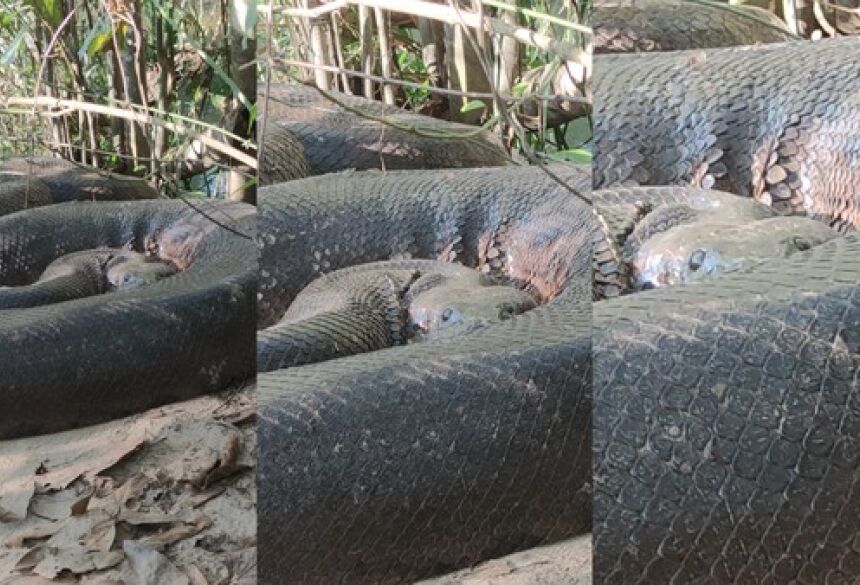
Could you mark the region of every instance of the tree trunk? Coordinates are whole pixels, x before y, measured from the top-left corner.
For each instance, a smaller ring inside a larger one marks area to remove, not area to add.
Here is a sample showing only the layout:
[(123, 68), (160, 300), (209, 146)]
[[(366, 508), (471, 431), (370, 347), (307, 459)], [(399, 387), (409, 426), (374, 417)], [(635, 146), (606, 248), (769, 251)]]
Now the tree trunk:
[[(460, 91), (479, 92), (489, 92), (491, 87), (486, 75), (467, 35), (474, 31), (464, 31), (463, 27), (456, 25), (445, 24), (445, 57), (449, 88)], [(450, 118), (455, 121), (467, 123), (478, 123), (484, 114), (486, 108), (471, 109), (467, 111), (462, 111), (468, 100), (457, 96), (452, 96), (449, 101), (450, 107)], [(487, 106), (491, 105), (489, 100), (484, 100)]]

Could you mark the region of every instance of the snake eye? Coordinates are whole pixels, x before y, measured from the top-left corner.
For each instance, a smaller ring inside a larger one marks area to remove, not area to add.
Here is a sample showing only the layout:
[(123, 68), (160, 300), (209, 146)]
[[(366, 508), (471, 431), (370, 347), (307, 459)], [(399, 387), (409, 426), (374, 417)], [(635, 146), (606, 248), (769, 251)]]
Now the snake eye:
[(793, 243), (798, 251), (803, 251), (811, 249), (812, 246), (810, 242), (805, 239), (798, 237), (793, 237)]
[(706, 254), (704, 250), (698, 249), (693, 252), (690, 257), (689, 263), (689, 267), (691, 271), (697, 271), (705, 264)]
[(444, 310), (441, 317), (443, 322), (447, 322), (448, 321), (452, 318), (453, 314), (453, 309), (449, 307)]
[(500, 319), (505, 320), (509, 319), (513, 317), (515, 312), (513, 306), (507, 305), (500, 308)]

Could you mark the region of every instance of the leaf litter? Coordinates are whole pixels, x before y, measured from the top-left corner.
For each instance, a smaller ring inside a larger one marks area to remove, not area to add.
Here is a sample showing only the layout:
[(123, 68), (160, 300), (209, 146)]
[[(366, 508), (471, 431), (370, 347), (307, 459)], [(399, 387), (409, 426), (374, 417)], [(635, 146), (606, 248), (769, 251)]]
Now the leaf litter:
[(0, 585), (42, 585), (61, 583), (92, 585), (251, 585), (256, 583), (256, 448), (254, 387), (248, 386), (239, 390), (166, 406), (135, 416), (91, 427), (43, 436), (0, 442), (0, 581)]

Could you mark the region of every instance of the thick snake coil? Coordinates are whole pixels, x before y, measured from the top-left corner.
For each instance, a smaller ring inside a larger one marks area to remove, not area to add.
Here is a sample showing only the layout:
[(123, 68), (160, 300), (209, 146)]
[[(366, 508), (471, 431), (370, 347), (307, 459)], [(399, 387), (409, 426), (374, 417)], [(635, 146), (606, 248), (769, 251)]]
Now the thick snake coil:
[(689, 184), (714, 188), (757, 199), (774, 207), (778, 212), (806, 214), (842, 229), (860, 225), (860, 149), (860, 76), (856, 75), (860, 39), (845, 38), (814, 42), (797, 42), (753, 47), (629, 55), (604, 55), (595, 60), (595, 134), (594, 181), (596, 188), (631, 182), (654, 185)]
[(594, 31), (593, 45), (595, 53), (616, 53), (676, 50), (783, 42), (797, 39), (787, 29), (784, 23), (769, 12), (758, 8), (685, 0), (599, 0), (594, 7), (591, 24)]
[[(301, 177), (309, 165), (310, 174), (324, 174), (343, 170), (463, 168), (507, 165), (508, 159), (498, 140), (488, 131), (472, 126), (458, 124), (408, 112), (394, 106), (336, 92), (328, 92), (337, 104), (313, 88), (300, 85), (273, 85), (268, 96), (260, 96), (261, 101), (266, 98), (266, 142), (271, 141), (271, 148), (264, 147), (260, 168), (265, 184)], [(296, 151), (297, 140), (307, 158), (296, 157), (292, 162), (281, 155), (285, 151)]]
[(254, 242), (214, 223), (210, 218), (252, 234), (254, 207), (235, 203), (195, 203), (208, 217), (181, 201), (148, 201), (144, 202), (67, 203), (28, 210), (0, 218), (0, 286), (18, 286), (32, 283), (55, 258), (82, 250), (127, 247), (142, 252), (150, 252), (179, 269), (179, 273), (146, 286), (49, 305), (0, 311), (0, 439), (49, 432), (121, 417), (154, 406), (226, 388), (229, 384), (246, 380), (254, 375), (254, 339), (253, 314), (256, 274)]
[(745, 273), (727, 274), (718, 281), (654, 290), (594, 304), (595, 582), (604, 585), (624, 584), (753, 583), (786, 584), (855, 583), (860, 577), (860, 527), (860, 385), (860, 243), (854, 235), (839, 237), (787, 259), (774, 260)]
[(15, 158), (0, 162), (0, 216), (29, 208), (77, 200), (114, 201), (146, 199), (154, 199), (158, 197), (157, 191), (140, 179), (115, 175), (107, 175), (91, 168), (79, 166), (61, 159), (49, 158)]
[[(297, 293), (320, 274), (363, 263), (398, 257), (439, 258), (521, 275), (549, 301), (535, 310), (453, 340), (403, 346), (259, 375), (259, 579), (266, 583), (280, 582), (285, 574), (298, 583), (400, 583), (466, 566), (477, 561), (584, 532), (590, 528), (590, 320), (591, 208), (534, 168), (511, 167), (503, 169), (353, 173), (288, 182), (261, 190), (258, 230), (261, 250), (260, 323), (273, 324)], [(581, 189), (591, 181), (580, 169), (554, 171)]]
[[(604, 585), (624, 584), (753, 583), (783, 584), (856, 583), (860, 577), (860, 479), (860, 241), (851, 233), (785, 259), (776, 259), (716, 281), (644, 292), (594, 304), (594, 380), (595, 582)], [(599, 57), (595, 65), (595, 184), (710, 185), (771, 204), (777, 211), (807, 214), (846, 229), (860, 224), (857, 153), (859, 112), (856, 38), (820, 42), (662, 54)], [(594, 197), (633, 201), (663, 187), (618, 187), (596, 192)]]

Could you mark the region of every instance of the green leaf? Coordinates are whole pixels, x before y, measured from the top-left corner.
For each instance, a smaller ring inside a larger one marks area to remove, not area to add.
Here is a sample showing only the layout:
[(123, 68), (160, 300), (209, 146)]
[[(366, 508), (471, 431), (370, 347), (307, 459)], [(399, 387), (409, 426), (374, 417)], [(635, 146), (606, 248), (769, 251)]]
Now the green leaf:
[(88, 32), (81, 44), (78, 55), (82, 60), (86, 56), (91, 58), (101, 53), (110, 49), (112, 41), (112, 36), (108, 17), (105, 15), (98, 20)]
[(590, 164), (592, 160), (592, 154), (590, 151), (580, 148), (576, 149), (562, 150), (555, 153), (555, 158), (560, 158), (558, 159), (578, 164)]
[(16, 21), (15, 16), (9, 12), (5, 12), (0, 14), (0, 29), (10, 29), (14, 26)]
[(24, 43), (25, 36), (27, 33), (26, 29), (21, 29), (15, 37), (8, 48), (4, 53), (0, 59), (0, 65), (7, 66), (11, 64), (17, 58), (21, 48)]
[(86, 48), (87, 54), (91, 57), (106, 51), (109, 50), (112, 40), (112, 36), (109, 30), (104, 32), (100, 33), (93, 38), (91, 42)]
[(27, 4), (31, 6), (39, 17), (47, 23), (50, 27), (55, 28), (59, 26), (63, 18), (63, 5), (62, 0), (27, 0)]
[(517, 97), (521, 97), (525, 92), (529, 88), (530, 84), (528, 81), (520, 81), (512, 87), (512, 91), (513, 95)]
[(459, 111), (462, 113), (486, 108), (486, 104), (479, 100), (471, 100), (473, 101), (466, 101)]
[(572, 146), (580, 146), (588, 142), (592, 137), (592, 131), (591, 122), (587, 116), (582, 116), (574, 120), (567, 125), (565, 136), (566, 143)]

